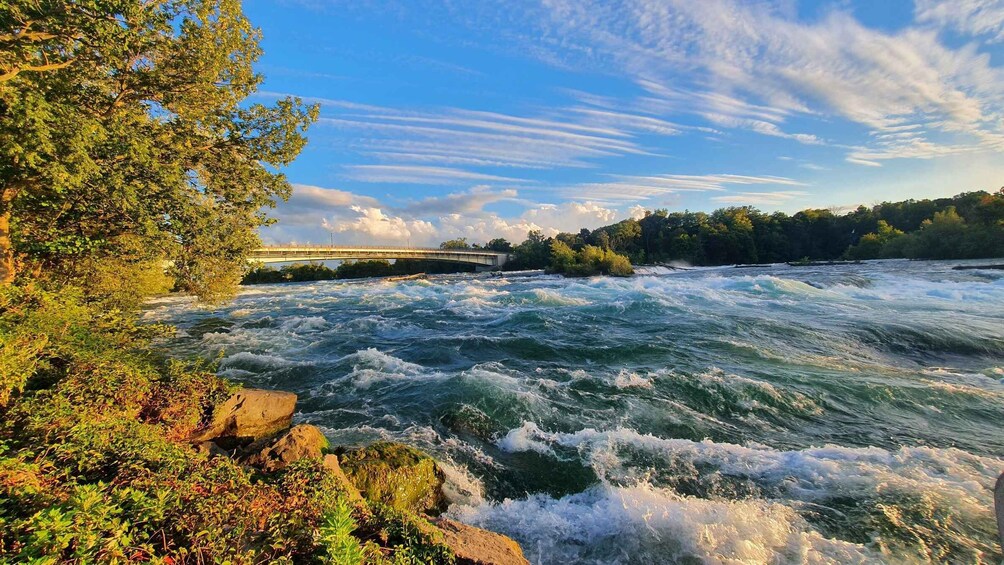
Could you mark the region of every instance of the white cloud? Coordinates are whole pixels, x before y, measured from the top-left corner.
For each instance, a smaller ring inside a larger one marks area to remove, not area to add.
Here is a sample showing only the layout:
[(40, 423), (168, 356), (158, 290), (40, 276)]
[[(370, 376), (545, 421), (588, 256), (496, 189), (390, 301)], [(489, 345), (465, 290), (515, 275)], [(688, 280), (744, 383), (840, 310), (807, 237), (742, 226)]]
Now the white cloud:
[(437, 230), (430, 222), (419, 220), (409, 220), (396, 216), (388, 216), (382, 209), (375, 207), (368, 207), (352, 206), (351, 210), (357, 213), (357, 217), (353, 220), (330, 223), (324, 219), (323, 226), (334, 233), (349, 233), (352, 240), (356, 241), (384, 243), (394, 242), (405, 243), (413, 239), (425, 241), (436, 234)]
[(728, 186), (739, 185), (763, 185), (802, 186), (801, 182), (786, 177), (721, 174), (699, 175), (668, 175), (622, 176), (611, 182), (601, 183), (585, 183), (568, 187), (562, 191), (567, 198), (584, 200), (621, 201), (638, 201), (680, 192), (726, 191)]
[(279, 219), (278, 223), (263, 230), (261, 235), (266, 243), (325, 242), (329, 240), (329, 232), (323, 227), (326, 222), (334, 221), (354, 206), (361, 207), (376, 207), (381, 205), (377, 199), (342, 190), (294, 183), (292, 194), (288, 201), (278, 203), (276, 209), (267, 211), (269, 215)]
[[(293, 196), (288, 203), (280, 203), (274, 214), (279, 220), (278, 224), (262, 229), (263, 240), (269, 243), (309, 242), (326, 243), (333, 237), (335, 242), (356, 244), (387, 243), (418, 245), (435, 245), (450, 238), (465, 237), (472, 242), (484, 242), (497, 237), (504, 237), (516, 243), (523, 241), (530, 230), (539, 230), (549, 237), (563, 231), (576, 232), (584, 226), (591, 229), (615, 222), (627, 214), (593, 202), (567, 202), (556, 204), (534, 203), (519, 199), (515, 190), (494, 190), (486, 186), (476, 186), (467, 191), (396, 205), (389, 205), (371, 197), (354, 194), (346, 191), (295, 184)], [(501, 201), (509, 201), (524, 205), (525, 209), (508, 218), (485, 210), (484, 206)]]
[(721, 203), (752, 205), (779, 205), (796, 198), (807, 195), (805, 191), (774, 191), (772, 192), (742, 192), (721, 196), (714, 197), (710, 200)]
[(345, 176), (350, 179), (364, 182), (375, 183), (437, 184), (460, 184), (470, 181), (497, 181), (523, 183), (532, 182), (527, 180), (509, 177), (479, 173), (455, 168), (409, 165), (352, 165), (345, 168), (348, 171)]
[[(631, 104), (662, 116), (695, 113), (722, 127), (739, 128), (813, 144), (822, 142), (815, 133), (788, 133), (779, 125), (795, 116), (823, 118), (833, 114), (881, 131), (907, 123), (925, 122), (925, 129), (976, 137), (956, 144), (984, 143), (986, 133), (998, 132), (1004, 89), (1004, 72), (990, 63), (990, 57), (970, 44), (953, 50), (940, 42), (936, 32), (913, 28), (892, 34), (866, 27), (845, 12), (835, 11), (811, 24), (796, 20), (781, 2), (741, 2), (734, 0), (616, 0), (550, 0), (549, 32), (560, 39), (555, 42), (568, 52), (585, 53), (598, 68), (614, 70), (634, 80), (650, 94)], [(957, 27), (998, 37), (1003, 10), (1001, 1), (967, 0), (937, 4), (923, 0), (917, 11), (926, 20), (962, 21)]]
[(615, 210), (590, 201), (580, 202), (571, 201), (560, 204), (545, 204), (529, 210), (523, 214), (523, 218), (562, 231), (572, 231), (576, 232), (583, 227), (589, 227), (590, 229), (616, 221), (621, 214)]
[(916, 0), (915, 5), (917, 21), (932, 23), (939, 26), (956, 30), (965, 34), (976, 36), (984, 36), (991, 42), (1004, 42), (1004, 2), (997, 0)]
[(449, 107), (420, 111), (364, 105), (339, 100), (311, 99), (321, 104), (325, 112), (318, 124), (352, 132), (350, 147), (365, 156), (396, 164), (409, 163), (477, 167), (484, 166), (524, 168), (587, 167), (593, 158), (648, 153), (633, 140), (638, 132), (676, 135), (682, 131), (673, 124), (651, 117), (585, 111), (581, 108), (551, 108), (548, 117), (526, 116)]
[(412, 215), (420, 216), (427, 215), (437, 215), (457, 213), (471, 213), (480, 212), (486, 205), (506, 200), (515, 200), (519, 194), (514, 189), (492, 190), (488, 185), (478, 185), (465, 192), (452, 193), (442, 197), (431, 197), (411, 203), (403, 207), (403, 212)]

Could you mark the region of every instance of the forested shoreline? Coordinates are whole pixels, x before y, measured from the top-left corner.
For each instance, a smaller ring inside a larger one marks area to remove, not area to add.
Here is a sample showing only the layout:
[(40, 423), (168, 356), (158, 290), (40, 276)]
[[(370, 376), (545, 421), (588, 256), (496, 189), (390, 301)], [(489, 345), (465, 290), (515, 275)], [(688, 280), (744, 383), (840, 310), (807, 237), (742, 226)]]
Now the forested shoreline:
[[(500, 237), (481, 245), (459, 238), (441, 243), (441, 249), (483, 249), (513, 254), (504, 270), (541, 270), (573, 276), (604, 274), (625, 275), (631, 272), (630, 265), (678, 262), (702, 266), (767, 263), (901, 258), (920, 259), (971, 259), (1004, 257), (1004, 188), (996, 192), (974, 191), (947, 198), (885, 202), (872, 207), (861, 206), (842, 215), (826, 209), (807, 209), (790, 216), (782, 212), (766, 213), (750, 206), (721, 208), (711, 213), (691, 212), (646, 211), (642, 218), (625, 220), (595, 229), (546, 237), (539, 231), (531, 231), (523, 242), (515, 245)], [(384, 261), (345, 262), (335, 270), (319, 265), (292, 265), (277, 269), (258, 267), (248, 272), (243, 283), (248, 284), (388, 276), (419, 273), (471, 272), (468, 266), (431, 261), (402, 261), (391, 263)]]
[[(764, 213), (751, 206), (722, 208), (712, 212), (669, 212), (663, 209), (646, 212), (642, 218), (625, 220), (593, 230), (582, 229), (579, 233), (560, 233), (552, 239), (533, 232), (522, 244), (507, 247), (517, 255), (510, 268), (545, 268), (552, 263), (551, 250), (554, 241), (561, 242), (576, 251), (590, 245), (625, 255), (634, 265), (678, 261), (694, 265), (716, 265), (791, 262), (807, 259), (817, 261), (889, 258), (933, 259), (967, 259), (1004, 257), (1004, 188), (994, 193), (983, 191), (968, 192), (949, 198), (887, 202), (871, 207), (862, 206), (842, 214), (826, 209), (807, 209), (792, 215), (781, 212)], [(507, 241), (493, 240), (486, 248), (505, 250)]]

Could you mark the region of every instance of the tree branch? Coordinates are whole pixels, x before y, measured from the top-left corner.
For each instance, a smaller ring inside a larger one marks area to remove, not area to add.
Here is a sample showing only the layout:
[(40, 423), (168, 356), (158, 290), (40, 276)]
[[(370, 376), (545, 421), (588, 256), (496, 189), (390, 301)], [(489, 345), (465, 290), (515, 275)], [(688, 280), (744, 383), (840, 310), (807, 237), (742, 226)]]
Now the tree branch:
[(5, 82), (14, 78), (22, 72), (41, 72), (57, 70), (65, 68), (72, 64), (75, 59), (70, 59), (70, 60), (58, 63), (52, 63), (41, 65), (31, 65), (19, 68), (17, 67), (7, 71), (0, 72), (0, 83)]

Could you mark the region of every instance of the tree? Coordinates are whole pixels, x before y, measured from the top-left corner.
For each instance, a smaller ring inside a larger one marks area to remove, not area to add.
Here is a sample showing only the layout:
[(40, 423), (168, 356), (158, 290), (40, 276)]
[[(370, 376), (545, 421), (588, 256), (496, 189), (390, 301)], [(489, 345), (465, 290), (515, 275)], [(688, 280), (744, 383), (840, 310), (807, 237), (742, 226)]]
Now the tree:
[(549, 238), (545, 238), (540, 230), (531, 230), (528, 235), (526, 240), (514, 248), (515, 260), (506, 263), (506, 268), (514, 270), (525, 269), (541, 269), (547, 267), (550, 261), (550, 244), (553, 240)]
[(496, 238), (491, 240), (485, 245), (485, 249), (493, 251), (500, 252), (508, 253), (512, 252), (513, 248), (512, 244), (503, 238)]
[(556, 272), (562, 273), (567, 271), (576, 261), (576, 253), (569, 245), (562, 241), (556, 239), (551, 243), (550, 250), (551, 254), (550, 269)]
[(440, 245), (440, 249), (449, 250), (460, 250), (471, 249), (471, 245), (468, 243), (466, 238), (462, 237), (442, 242)]
[(893, 227), (884, 220), (878, 220), (876, 228), (876, 232), (865, 234), (861, 238), (856, 246), (851, 246), (847, 251), (847, 256), (852, 259), (874, 259), (882, 257), (898, 256), (898, 252), (892, 252), (889, 247), (890, 244), (904, 235), (904, 232)]
[(0, 5), (0, 74), (0, 281), (11, 282), (19, 264), (48, 279), (80, 280), (98, 261), (159, 268), (168, 261), (177, 287), (211, 300), (232, 294), (244, 269), (247, 253), (259, 244), (256, 229), (270, 221), (262, 211), (290, 195), (290, 185), (278, 169), (290, 163), (304, 146), (306, 129), (317, 118), (318, 108), (289, 97), (271, 105), (242, 103), (263, 80), (251, 68), (260, 55), (260, 32), (243, 16), (239, 0), (37, 0)]

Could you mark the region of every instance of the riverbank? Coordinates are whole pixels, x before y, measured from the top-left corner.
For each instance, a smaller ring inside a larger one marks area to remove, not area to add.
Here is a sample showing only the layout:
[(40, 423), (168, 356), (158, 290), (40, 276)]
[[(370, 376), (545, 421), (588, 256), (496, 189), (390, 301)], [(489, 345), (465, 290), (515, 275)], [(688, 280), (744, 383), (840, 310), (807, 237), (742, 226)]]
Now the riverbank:
[[(421, 500), (442, 500), (442, 470), (430, 457), (403, 446), (381, 447), (379, 456), (359, 460), (356, 451), (331, 446), (315, 426), (290, 426), (296, 406), (296, 394), (243, 389), (224, 379), (207, 363), (164, 359), (150, 348), (151, 340), (169, 337), (173, 329), (162, 325), (137, 325), (133, 318), (90, 306), (67, 290), (58, 295), (31, 288), (6, 287), (0, 299), (0, 561), (57, 563), (70, 561), (195, 563), (227, 561), (238, 563), (325, 561), (335, 563), (457, 563), (485, 562), (470, 547), (488, 547), (510, 551), (486, 562), (519, 562), (517, 546), (494, 534), (434, 517), (440, 506), (422, 506)], [(414, 496), (404, 499), (385, 495), (387, 483)]]

